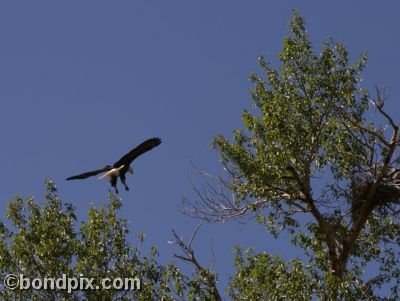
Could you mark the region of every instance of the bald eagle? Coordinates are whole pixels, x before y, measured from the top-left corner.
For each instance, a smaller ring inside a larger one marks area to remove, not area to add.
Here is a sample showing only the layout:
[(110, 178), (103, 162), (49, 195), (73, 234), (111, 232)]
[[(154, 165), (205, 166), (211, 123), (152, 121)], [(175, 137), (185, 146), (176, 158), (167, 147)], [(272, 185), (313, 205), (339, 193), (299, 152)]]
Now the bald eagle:
[(118, 194), (117, 181), (119, 176), (121, 181), (124, 186), (126, 191), (130, 190), (129, 189), (125, 182), (126, 178), (125, 176), (127, 172), (133, 173), (133, 169), (130, 165), (136, 158), (144, 153), (149, 151), (155, 147), (161, 144), (161, 138), (152, 138), (145, 141), (120, 158), (119, 160), (112, 165), (107, 165), (100, 169), (83, 173), (78, 175), (72, 176), (66, 179), (67, 180), (85, 179), (89, 177), (97, 175), (103, 172), (107, 172), (98, 178), (101, 179), (108, 177), (110, 181), (112, 187), (114, 187), (116, 193)]

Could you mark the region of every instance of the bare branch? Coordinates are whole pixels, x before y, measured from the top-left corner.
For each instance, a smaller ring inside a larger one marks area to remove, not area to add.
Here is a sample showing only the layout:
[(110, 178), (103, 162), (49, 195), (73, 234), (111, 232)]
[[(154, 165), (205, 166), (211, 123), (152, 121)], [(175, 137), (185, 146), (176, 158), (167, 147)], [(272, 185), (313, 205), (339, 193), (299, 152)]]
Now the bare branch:
[[(279, 186), (271, 185), (265, 190), (269, 193), (269, 198), (248, 198), (239, 200), (237, 195), (231, 188), (232, 184), (221, 177), (213, 176), (200, 170), (197, 170), (201, 177), (205, 178), (203, 186), (198, 186), (192, 183), (193, 190), (197, 196), (194, 199), (182, 198), (182, 203), (181, 212), (189, 216), (210, 222), (217, 222), (235, 219), (240, 221), (244, 218), (252, 218), (258, 214), (265, 208), (272, 207), (281, 213), (305, 213), (310, 211), (304, 205), (304, 196), (295, 196)], [(285, 210), (282, 206), (278, 207), (271, 205), (278, 203), (283, 204), (290, 209)]]
[(378, 99), (377, 102), (373, 100), (372, 100), (378, 110), (388, 121), (395, 131), (398, 127), (393, 120), (383, 109), (384, 104), (385, 100), (385, 90), (383, 89), (382, 93), (377, 86), (376, 88), (377, 96)]
[(195, 229), (193, 233), (189, 243), (188, 245), (189, 249), (191, 249), (191, 245), (197, 233), (197, 232), (203, 223), (203, 221), (201, 221)]
[(179, 237), (174, 229), (171, 230), (175, 239), (172, 243), (176, 243), (179, 247), (183, 254), (184, 255), (176, 254), (174, 252), (173, 256), (183, 261), (188, 262), (195, 266), (199, 275), (203, 278), (202, 279), (208, 290), (214, 298), (215, 301), (223, 301), (217, 287), (216, 282), (216, 278), (213, 272), (201, 266), (196, 258), (193, 250), (191, 245), (198, 231), (202, 224), (202, 221), (195, 229), (189, 242), (189, 244), (186, 244), (181, 237)]

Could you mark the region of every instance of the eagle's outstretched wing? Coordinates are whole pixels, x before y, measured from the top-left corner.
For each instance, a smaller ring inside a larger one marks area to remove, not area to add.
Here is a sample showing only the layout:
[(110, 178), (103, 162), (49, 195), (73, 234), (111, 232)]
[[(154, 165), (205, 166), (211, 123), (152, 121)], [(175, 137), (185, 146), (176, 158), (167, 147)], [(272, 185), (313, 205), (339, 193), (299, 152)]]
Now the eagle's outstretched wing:
[(67, 180), (85, 179), (89, 177), (94, 176), (101, 173), (106, 171), (110, 171), (113, 167), (108, 165), (100, 169), (83, 173), (78, 175), (72, 176), (66, 179)]
[(116, 168), (120, 167), (122, 165), (129, 166), (134, 159), (146, 152), (161, 144), (161, 139), (159, 138), (152, 138), (145, 141), (144, 142), (133, 149), (128, 153), (123, 156), (123, 157), (113, 164), (113, 167)]

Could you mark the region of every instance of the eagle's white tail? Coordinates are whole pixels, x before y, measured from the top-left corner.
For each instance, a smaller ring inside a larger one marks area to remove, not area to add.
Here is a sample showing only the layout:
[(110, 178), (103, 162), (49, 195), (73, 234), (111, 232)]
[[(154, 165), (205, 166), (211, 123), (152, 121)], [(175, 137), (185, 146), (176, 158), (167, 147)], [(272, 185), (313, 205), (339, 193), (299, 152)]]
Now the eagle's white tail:
[(124, 166), (124, 165), (119, 166), (121, 167), (111, 169), (111, 170), (97, 178), (99, 179), (103, 179), (107, 177), (118, 176), (120, 171)]

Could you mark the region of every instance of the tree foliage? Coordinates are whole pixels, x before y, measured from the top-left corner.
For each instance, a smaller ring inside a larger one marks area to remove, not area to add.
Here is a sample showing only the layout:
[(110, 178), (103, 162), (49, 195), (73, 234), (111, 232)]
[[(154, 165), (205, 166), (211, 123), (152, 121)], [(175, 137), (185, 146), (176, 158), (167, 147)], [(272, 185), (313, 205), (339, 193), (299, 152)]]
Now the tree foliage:
[(142, 255), (140, 249), (130, 244), (127, 240), (128, 229), (126, 220), (117, 216), (121, 206), (121, 200), (111, 193), (107, 204), (98, 208), (92, 206), (88, 212), (88, 219), (78, 225), (74, 205), (61, 202), (54, 183), (46, 181), (45, 203), (41, 206), (31, 197), (26, 198), (16, 197), (10, 202), (6, 215), (10, 223), (0, 223), (0, 276), (3, 280), (7, 274), (22, 275), (31, 280), (49, 278), (61, 279), (64, 273), (68, 278), (94, 278), (96, 282), (102, 279), (131, 278), (140, 280), (140, 286), (133, 290), (93, 289), (69, 291), (65, 289), (32, 289), (24, 290), (17, 288), (13, 290), (0, 289), (0, 300), (120, 300), (200, 300), (212, 300), (204, 276), (196, 272), (191, 278), (183, 274), (174, 263), (161, 264), (157, 262), (157, 249), (153, 246), (149, 256)]
[[(291, 34), (283, 40), (283, 48), (279, 55), (280, 65), (275, 69), (261, 56), (259, 61), (264, 74), (253, 73), (250, 78), (254, 84), (252, 91), (253, 109), (244, 111), (242, 119), (244, 128), (234, 131), (232, 140), (219, 135), (214, 138), (213, 146), (220, 154), (223, 166), (229, 176), (207, 184), (207, 189), (198, 193), (200, 199), (185, 202), (187, 214), (211, 221), (220, 221), (252, 216), (276, 237), (286, 228), (293, 236), (293, 243), (305, 250), (309, 261), (301, 269), (297, 261), (286, 262), (266, 254), (250, 255), (238, 264), (239, 269), (232, 281), (231, 295), (237, 300), (247, 300), (248, 292), (255, 298), (258, 287), (265, 286), (261, 299), (280, 300), (297, 291), (304, 301), (312, 296), (325, 300), (347, 299), (352, 300), (371, 300), (379, 298), (379, 288), (384, 284), (389, 291), (388, 300), (397, 300), (399, 296), (399, 240), (400, 228), (398, 215), (400, 199), (399, 138), (398, 125), (384, 109), (385, 96), (379, 89), (375, 98), (360, 85), (367, 58), (364, 53), (352, 64), (345, 46), (328, 38), (318, 55), (313, 48), (302, 18), (295, 12), (289, 26)], [(376, 266), (378, 271), (375, 277), (363, 272), (370, 265)], [(298, 288), (301, 282), (313, 289), (307, 293)], [(313, 266), (313, 272), (309, 271), (309, 265)], [(248, 279), (254, 272), (255, 278)]]

